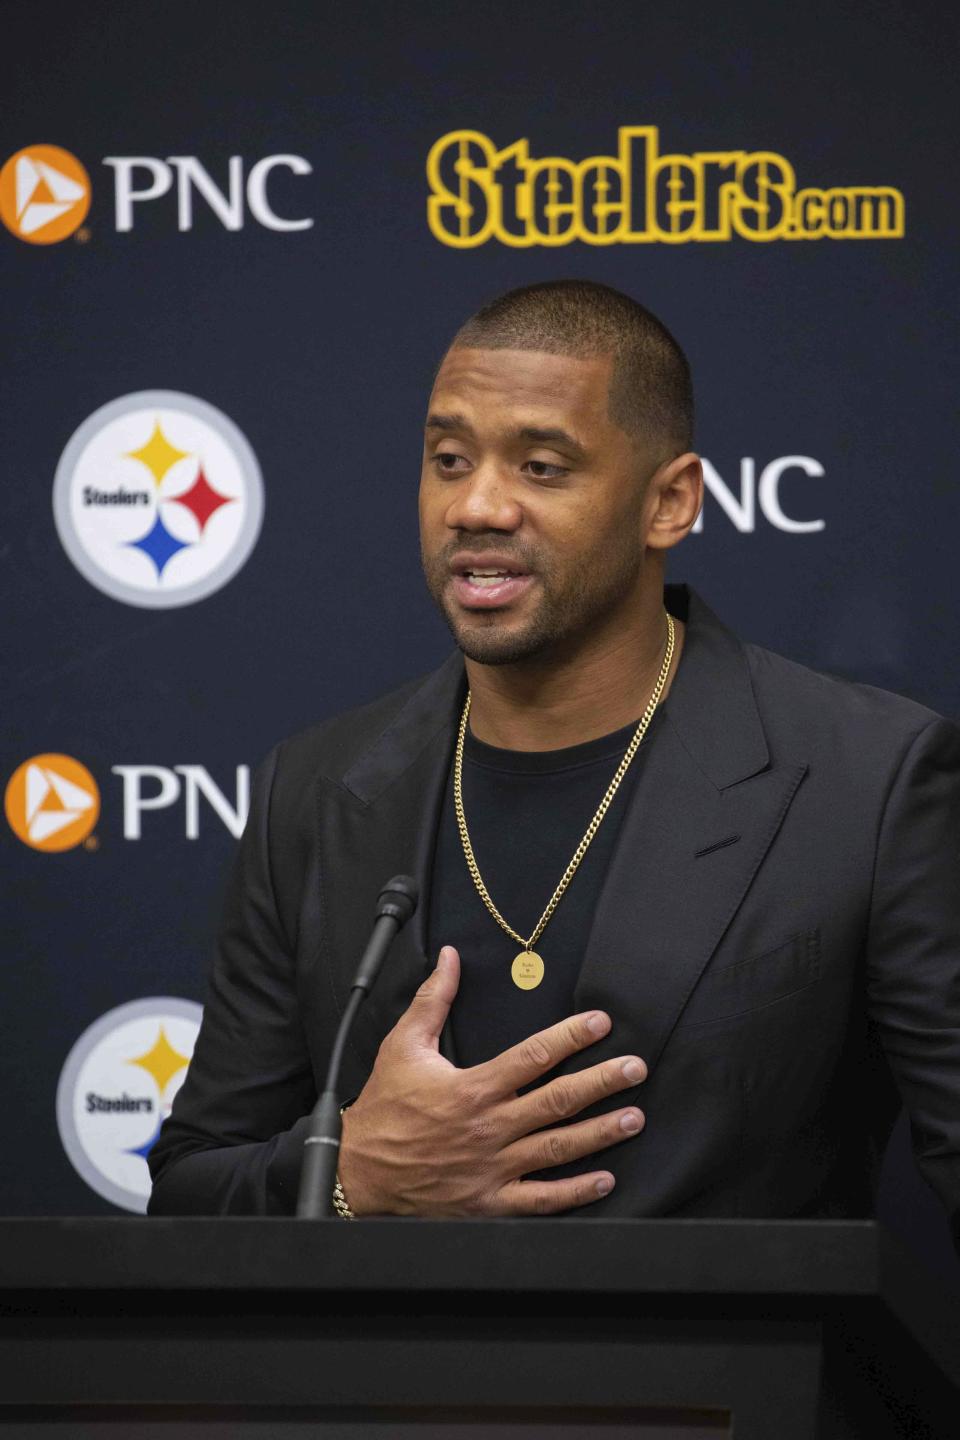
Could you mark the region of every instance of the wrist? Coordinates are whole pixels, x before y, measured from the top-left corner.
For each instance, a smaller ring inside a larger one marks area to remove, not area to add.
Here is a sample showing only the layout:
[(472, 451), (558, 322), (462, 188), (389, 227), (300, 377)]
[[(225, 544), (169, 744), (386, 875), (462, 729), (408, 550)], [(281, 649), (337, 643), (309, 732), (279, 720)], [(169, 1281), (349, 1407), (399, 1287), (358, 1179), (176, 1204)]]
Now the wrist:
[(341, 1139), (337, 1170), (337, 1176), (344, 1202), (355, 1217), (388, 1213), (386, 1206), (380, 1203), (374, 1188), (369, 1181), (361, 1149), (358, 1143), (357, 1116), (352, 1115), (352, 1107), (343, 1112)]

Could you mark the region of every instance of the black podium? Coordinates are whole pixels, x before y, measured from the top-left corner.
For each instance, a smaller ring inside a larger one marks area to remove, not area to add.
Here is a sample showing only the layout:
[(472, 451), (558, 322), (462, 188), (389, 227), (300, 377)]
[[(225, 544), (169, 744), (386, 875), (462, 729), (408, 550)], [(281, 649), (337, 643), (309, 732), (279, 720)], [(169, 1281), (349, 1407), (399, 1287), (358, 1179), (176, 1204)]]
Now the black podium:
[(960, 1306), (934, 1290), (883, 1231), (870, 1222), (603, 1221), (578, 1219), (497, 1222), (70, 1219), (0, 1221), (0, 1429), (5, 1434), (122, 1440), (199, 1437), (341, 1440), (545, 1440), (549, 1436), (612, 1440), (839, 1440), (960, 1436)]

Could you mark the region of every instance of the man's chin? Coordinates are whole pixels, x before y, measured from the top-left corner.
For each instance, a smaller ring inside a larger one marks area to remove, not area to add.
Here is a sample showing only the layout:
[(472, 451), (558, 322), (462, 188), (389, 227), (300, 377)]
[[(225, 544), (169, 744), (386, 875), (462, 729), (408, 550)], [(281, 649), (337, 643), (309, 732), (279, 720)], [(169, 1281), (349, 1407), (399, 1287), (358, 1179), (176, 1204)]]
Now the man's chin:
[(534, 657), (542, 652), (548, 639), (533, 626), (517, 626), (488, 612), (479, 620), (464, 616), (462, 612), (456, 618), (447, 611), (447, 619), (457, 645), (466, 657), (476, 663), (494, 666), (509, 664)]

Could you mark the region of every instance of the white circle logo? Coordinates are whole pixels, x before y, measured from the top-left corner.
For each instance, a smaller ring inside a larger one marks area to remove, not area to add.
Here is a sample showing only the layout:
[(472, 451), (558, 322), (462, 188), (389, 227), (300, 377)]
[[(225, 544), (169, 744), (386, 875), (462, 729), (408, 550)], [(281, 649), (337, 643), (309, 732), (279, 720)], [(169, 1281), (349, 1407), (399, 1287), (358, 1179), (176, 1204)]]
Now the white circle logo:
[(183, 393), (157, 390), (134, 393), (108, 403), (89, 416), (73, 434), (58, 463), (53, 492), (53, 511), (59, 537), (70, 560), (90, 583), (116, 600), (139, 607), (166, 608), (197, 602), (224, 586), (243, 566), (257, 541), (263, 514), (263, 485), (256, 457), (244, 435), (228, 417), (207, 402)]
[(123, 1209), (144, 1213), (152, 1186), (146, 1160), (187, 1072), (202, 1017), (202, 1006), (180, 998), (163, 997), (134, 1001), (111, 1010), (91, 1025), (74, 1044), (60, 1075), (56, 1104), (58, 1130), (66, 1153), (82, 1179), (99, 1195)]

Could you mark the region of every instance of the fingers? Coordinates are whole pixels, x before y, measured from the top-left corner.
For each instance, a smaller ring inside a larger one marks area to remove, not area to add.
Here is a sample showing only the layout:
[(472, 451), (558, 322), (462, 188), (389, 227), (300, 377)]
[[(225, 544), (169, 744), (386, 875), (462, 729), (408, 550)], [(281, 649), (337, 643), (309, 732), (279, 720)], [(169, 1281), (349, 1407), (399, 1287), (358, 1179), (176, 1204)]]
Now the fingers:
[(645, 1123), (643, 1112), (635, 1107), (629, 1107), (609, 1114), (525, 1137), (506, 1147), (500, 1157), (511, 1175), (518, 1176), (578, 1160), (619, 1143), (640, 1133)]
[(440, 951), (436, 967), (416, 993), (410, 1005), (396, 1028), (420, 1044), (438, 1048), (439, 1038), (458, 990), (460, 974), (460, 962), (457, 950), (445, 945)]
[(506, 1138), (515, 1139), (574, 1116), (590, 1106), (618, 1093), (636, 1086), (647, 1078), (646, 1063), (638, 1056), (623, 1056), (588, 1068), (575, 1074), (560, 1077), (509, 1101), (503, 1110)]
[(492, 1096), (505, 1097), (539, 1078), (567, 1057), (584, 1049), (609, 1032), (611, 1025), (609, 1017), (602, 1011), (593, 1011), (566, 1019), (551, 1027), (533, 1035), (473, 1070), (474, 1078), (489, 1089)]
[(492, 1213), (498, 1215), (525, 1215), (548, 1216), (592, 1203), (608, 1194), (614, 1188), (615, 1178), (610, 1172), (601, 1171), (557, 1181), (537, 1181), (519, 1180), (506, 1186), (499, 1192)]

